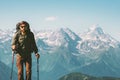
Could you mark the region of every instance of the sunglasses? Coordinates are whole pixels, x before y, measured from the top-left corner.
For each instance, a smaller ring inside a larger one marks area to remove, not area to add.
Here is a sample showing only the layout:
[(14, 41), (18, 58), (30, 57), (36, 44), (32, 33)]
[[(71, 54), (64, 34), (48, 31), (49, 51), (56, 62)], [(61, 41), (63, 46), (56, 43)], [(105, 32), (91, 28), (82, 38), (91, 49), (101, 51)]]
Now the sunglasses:
[(25, 28), (27, 26), (20, 26), (20, 28)]

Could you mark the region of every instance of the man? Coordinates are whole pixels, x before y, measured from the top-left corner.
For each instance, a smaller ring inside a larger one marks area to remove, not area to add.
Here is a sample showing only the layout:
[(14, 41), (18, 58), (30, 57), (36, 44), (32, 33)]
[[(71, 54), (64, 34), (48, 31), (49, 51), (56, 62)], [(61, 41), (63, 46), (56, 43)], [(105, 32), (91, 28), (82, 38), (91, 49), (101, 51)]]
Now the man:
[(23, 21), (19, 22), (16, 26), (17, 26), (17, 31), (14, 36), (12, 40), (12, 50), (16, 52), (16, 58), (17, 62), (16, 60), (16, 65), (18, 69), (18, 80), (24, 80), (23, 67), (25, 63), (26, 71), (26, 78), (25, 80), (31, 80), (31, 72), (32, 62), (31, 53), (34, 52), (36, 56), (37, 59), (39, 59), (40, 55), (38, 53), (38, 49), (35, 42), (34, 34), (30, 31), (30, 27), (28, 23), (29, 22)]

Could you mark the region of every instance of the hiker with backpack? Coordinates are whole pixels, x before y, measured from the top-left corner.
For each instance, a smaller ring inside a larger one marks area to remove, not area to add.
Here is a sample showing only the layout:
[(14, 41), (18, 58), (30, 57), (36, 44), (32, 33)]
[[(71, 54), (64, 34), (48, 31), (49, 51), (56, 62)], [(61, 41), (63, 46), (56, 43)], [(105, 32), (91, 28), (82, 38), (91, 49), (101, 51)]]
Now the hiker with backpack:
[(16, 55), (16, 65), (18, 69), (18, 80), (24, 80), (24, 75), (23, 72), (24, 74), (23, 68), (25, 64), (26, 72), (26, 78), (25, 80), (31, 80), (31, 74), (32, 60), (31, 55), (33, 54), (30, 54), (34, 52), (37, 59), (39, 59), (40, 55), (39, 55), (37, 46), (35, 40), (33, 32), (31, 32), (29, 23), (25, 21), (23, 21), (19, 22), (16, 26), (16, 30), (17, 30), (12, 40), (12, 50), (15, 51)]

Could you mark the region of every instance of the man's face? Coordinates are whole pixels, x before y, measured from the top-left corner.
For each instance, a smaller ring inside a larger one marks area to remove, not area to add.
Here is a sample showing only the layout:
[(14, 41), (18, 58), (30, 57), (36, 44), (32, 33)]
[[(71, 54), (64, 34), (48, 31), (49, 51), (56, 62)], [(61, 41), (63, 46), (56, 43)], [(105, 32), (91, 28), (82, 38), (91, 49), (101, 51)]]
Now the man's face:
[(21, 32), (25, 32), (26, 29), (26, 25), (25, 24), (21, 24), (20, 26), (20, 30)]

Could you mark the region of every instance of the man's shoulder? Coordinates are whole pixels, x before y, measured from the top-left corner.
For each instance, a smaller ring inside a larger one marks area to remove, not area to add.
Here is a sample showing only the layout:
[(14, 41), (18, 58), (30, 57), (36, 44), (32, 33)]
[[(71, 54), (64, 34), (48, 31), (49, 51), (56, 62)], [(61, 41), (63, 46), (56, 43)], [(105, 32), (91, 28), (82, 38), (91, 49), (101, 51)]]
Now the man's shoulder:
[(20, 34), (20, 31), (16, 31), (15, 34)]
[(34, 34), (31, 30), (29, 33), (30, 35), (34, 35)]
[(20, 32), (18, 31), (14, 33), (14, 35), (15, 37), (20, 35)]
[(34, 37), (34, 33), (30, 31), (28, 34), (28, 35), (32, 37), (33, 35)]
[(30, 34), (33, 34), (32, 30), (31, 32), (30, 30)]

